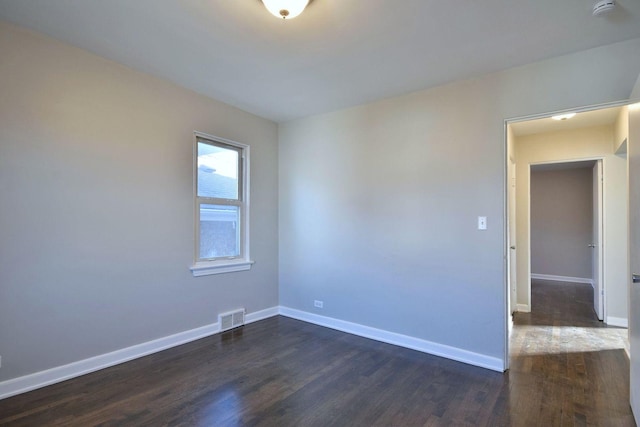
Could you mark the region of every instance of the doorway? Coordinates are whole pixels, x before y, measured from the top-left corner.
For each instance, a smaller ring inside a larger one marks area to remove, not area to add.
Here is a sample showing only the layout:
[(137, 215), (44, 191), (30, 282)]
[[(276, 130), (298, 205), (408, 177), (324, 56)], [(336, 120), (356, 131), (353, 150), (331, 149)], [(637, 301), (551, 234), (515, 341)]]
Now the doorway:
[(530, 302), (535, 281), (584, 284), (592, 287), (591, 305), (599, 320), (604, 320), (604, 282), (602, 277), (603, 253), (602, 247), (603, 189), (602, 159), (565, 162), (555, 162), (530, 164), (529, 216), (530, 220), (530, 231), (529, 248), (531, 272)]
[[(589, 287), (607, 284), (605, 297), (597, 301), (592, 296), (591, 311), (595, 310), (607, 325), (627, 327), (628, 281), (628, 250), (626, 156), (626, 143), (619, 133), (622, 103), (612, 107), (604, 107), (599, 110), (583, 111), (570, 120), (554, 121), (549, 115), (535, 117), (529, 120), (507, 121), (505, 131), (506, 139), (505, 172), (505, 217), (507, 223), (505, 227), (506, 286), (507, 328), (511, 327), (512, 313), (530, 313), (532, 301), (531, 290), (532, 271), (531, 256), (530, 182), (531, 167), (549, 167), (553, 164), (570, 163), (584, 167), (589, 164), (595, 168), (591, 173), (598, 173), (597, 164), (606, 181), (601, 190), (592, 194), (602, 198), (601, 226), (582, 249), (603, 260), (601, 266), (592, 271), (568, 277), (585, 279)], [(598, 245), (598, 251), (593, 250), (589, 245)], [(508, 358), (510, 341), (506, 345)]]

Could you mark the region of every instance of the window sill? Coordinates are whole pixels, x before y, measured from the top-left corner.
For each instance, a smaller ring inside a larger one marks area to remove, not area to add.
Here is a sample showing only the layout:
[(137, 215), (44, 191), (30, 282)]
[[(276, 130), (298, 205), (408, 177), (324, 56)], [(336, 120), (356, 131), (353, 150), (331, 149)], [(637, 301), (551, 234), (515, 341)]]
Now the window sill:
[(202, 276), (249, 270), (254, 262), (249, 260), (238, 260), (228, 261), (225, 260), (221, 261), (202, 262), (196, 263), (190, 267), (190, 269), (194, 277), (198, 277)]

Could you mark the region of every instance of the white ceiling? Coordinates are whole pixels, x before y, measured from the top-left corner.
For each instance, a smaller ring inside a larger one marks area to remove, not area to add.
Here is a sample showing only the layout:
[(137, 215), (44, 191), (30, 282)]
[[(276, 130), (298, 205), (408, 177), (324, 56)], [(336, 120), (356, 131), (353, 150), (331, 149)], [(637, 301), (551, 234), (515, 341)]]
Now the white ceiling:
[(475, 76), (589, 48), (640, 37), (640, 0), (617, 0), (618, 8), (612, 15), (602, 18), (591, 17), (592, 0), (314, 0), (302, 15), (284, 23), (267, 12), (260, 0), (0, 0), (0, 18), (44, 33), (71, 44), (275, 121), (281, 121), (338, 109)]

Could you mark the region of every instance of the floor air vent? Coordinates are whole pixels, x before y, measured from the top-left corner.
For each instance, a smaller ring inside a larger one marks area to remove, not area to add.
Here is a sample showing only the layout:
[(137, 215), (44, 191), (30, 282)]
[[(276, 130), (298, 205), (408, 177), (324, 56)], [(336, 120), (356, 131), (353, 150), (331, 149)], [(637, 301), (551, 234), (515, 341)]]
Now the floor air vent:
[(224, 331), (238, 327), (244, 325), (245, 321), (244, 319), (245, 315), (245, 311), (243, 308), (238, 310), (221, 314), (219, 316), (220, 331)]

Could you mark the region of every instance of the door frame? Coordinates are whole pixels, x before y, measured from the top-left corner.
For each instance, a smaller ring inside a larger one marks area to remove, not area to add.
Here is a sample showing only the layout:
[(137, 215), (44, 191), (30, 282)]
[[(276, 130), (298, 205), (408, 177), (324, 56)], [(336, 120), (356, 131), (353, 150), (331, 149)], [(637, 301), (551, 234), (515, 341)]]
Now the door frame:
[(628, 314), (629, 324), (629, 350), (628, 354), (630, 365), (630, 403), (636, 423), (640, 423), (640, 382), (637, 373), (640, 368), (640, 361), (637, 353), (639, 346), (640, 327), (636, 328), (639, 324), (640, 314), (634, 304), (638, 298), (638, 284), (633, 282), (633, 274), (637, 273), (638, 245), (638, 229), (632, 224), (638, 220), (632, 213), (638, 201), (637, 185), (632, 185), (639, 173), (633, 166), (637, 164), (637, 154), (633, 154), (635, 148), (640, 147), (640, 142), (635, 138), (640, 136), (640, 99), (634, 99), (629, 103), (630, 107), (628, 111), (629, 117), (629, 133), (627, 142), (628, 156), (628, 188), (629, 238), (629, 271), (628, 280), (629, 310)]
[[(598, 257), (595, 261), (597, 264), (597, 271), (598, 277), (593, 277), (594, 283), (593, 285), (594, 293), (594, 309), (599, 320), (606, 321), (607, 317), (607, 312), (604, 267), (605, 269), (604, 258), (604, 244), (606, 237), (605, 220), (604, 216), (605, 214), (604, 207), (606, 198), (604, 182), (605, 178), (604, 160), (599, 160), (595, 168), (597, 176), (591, 178), (596, 180), (593, 184), (593, 192), (597, 184), (598, 189), (597, 200), (597, 207), (598, 223), (597, 230), (598, 234), (592, 242), (597, 238), (597, 244)], [(592, 253), (592, 276), (595, 269)], [(595, 307), (596, 299), (599, 307)], [(599, 290), (600, 296), (595, 295)], [(595, 226), (591, 233), (596, 231)], [(596, 290), (596, 280), (598, 285)]]
[(572, 112), (578, 113), (602, 109), (625, 106), (633, 103), (630, 99), (565, 109), (558, 110), (503, 119), (503, 141), (502, 145), (503, 151), (502, 155), (503, 173), (503, 286), (503, 313), (504, 317), (503, 326), (505, 343), (504, 344), (504, 370), (507, 371), (510, 366), (510, 325), (511, 313), (509, 313), (509, 301), (510, 295), (509, 282), (509, 251), (509, 186), (508, 165), (510, 153), (508, 149), (509, 145), (508, 133), (509, 125), (513, 123), (548, 118), (555, 115), (564, 114)]
[[(516, 229), (515, 224), (510, 223), (512, 218), (515, 222), (516, 217), (515, 210), (515, 200), (517, 196), (516, 190), (517, 182), (517, 168), (515, 160), (512, 156), (509, 156), (509, 166), (511, 169), (511, 176), (508, 177), (508, 197), (509, 209), (508, 207), (509, 221), (507, 231), (508, 234), (507, 239), (509, 256), (507, 257), (508, 275), (508, 285), (509, 297), (508, 302), (509, 306), (508, 308), (509, 318), (508, 323), (510, 332), (513, 327), (513, 321), (512, 316), (516, 309), (517, 303), (517, 288), (514, 286), (517, 281), (517, 246)], [(513, 212), (510, 211), (513, 207)]]

